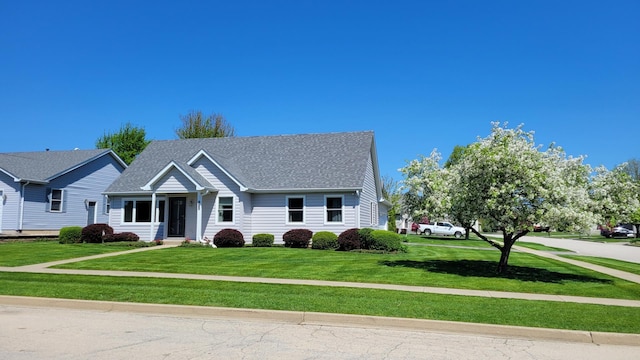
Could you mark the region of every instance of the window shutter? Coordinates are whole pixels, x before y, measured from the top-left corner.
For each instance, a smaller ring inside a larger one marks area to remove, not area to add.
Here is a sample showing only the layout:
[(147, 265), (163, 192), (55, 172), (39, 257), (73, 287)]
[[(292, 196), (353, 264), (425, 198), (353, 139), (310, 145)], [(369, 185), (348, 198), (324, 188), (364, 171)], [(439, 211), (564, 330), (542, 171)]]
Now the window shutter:
[(61, 195), (62, 201), (62, 205), (61, 212), (64, 213), (66, 212), (67, 206), (67, 191), (63, 189), (62, 192), (62, 197)]

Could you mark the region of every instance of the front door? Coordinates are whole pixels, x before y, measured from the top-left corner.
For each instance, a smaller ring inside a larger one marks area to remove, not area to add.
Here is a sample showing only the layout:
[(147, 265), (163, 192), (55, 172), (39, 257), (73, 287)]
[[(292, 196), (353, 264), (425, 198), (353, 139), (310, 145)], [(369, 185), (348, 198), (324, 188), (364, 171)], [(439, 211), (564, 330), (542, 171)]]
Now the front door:
[(87, 217), (87, 225), (95, 224), (96, 220), (96, 202), (94, 201), (89, 201), (87, 205), (88, 214)]
[(173, 197), (169, 199), (169, 220), (168, 237), (184, 237), (185, 233), (185, 224), (186, 202), (186, 197)]

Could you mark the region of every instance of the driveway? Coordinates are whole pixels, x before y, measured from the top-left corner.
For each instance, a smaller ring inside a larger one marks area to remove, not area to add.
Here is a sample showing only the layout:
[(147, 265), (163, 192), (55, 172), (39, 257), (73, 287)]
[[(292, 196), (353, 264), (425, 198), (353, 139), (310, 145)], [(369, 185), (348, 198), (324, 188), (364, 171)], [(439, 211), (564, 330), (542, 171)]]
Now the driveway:
[(547, 246), (565, 249), (575, 252), (578, 255), (601, 257), (636, 263), (640, 264), (640, 247), (636, 246), (631, 246), (626, 243), (619, 242), (611, 243), (587, 241), (567, 239), (537, 237), (529, 236), (524, 236), (519, 241), (531, 242), (541, 244)]

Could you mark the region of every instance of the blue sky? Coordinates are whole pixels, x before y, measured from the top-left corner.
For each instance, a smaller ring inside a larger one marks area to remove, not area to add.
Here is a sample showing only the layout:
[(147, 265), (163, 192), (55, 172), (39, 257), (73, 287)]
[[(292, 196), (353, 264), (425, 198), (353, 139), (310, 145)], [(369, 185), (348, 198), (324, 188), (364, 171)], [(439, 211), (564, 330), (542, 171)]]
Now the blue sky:
[(492, 120), (535, 131), (537, 144), (557, 143), (573, 156), (587, 155), (586, 163), (611, 167), (640, 155), (640, 1), (592, 1), (401, 1), (161, 1), (22, 1), (0, 0), (0, 118), (3, 136), (0, 152), (83, 149), (94, 148), (96, 139), (128, 122), (146, 130), (148, 139), (174, 139), (181, 117), (192, 109), (223, 114), (240, 136), (374, 130), (382, 175), (400, 178), (397, 168), (437, 147), (446, 159), (455, 145), (465, 145), (489, 134)]

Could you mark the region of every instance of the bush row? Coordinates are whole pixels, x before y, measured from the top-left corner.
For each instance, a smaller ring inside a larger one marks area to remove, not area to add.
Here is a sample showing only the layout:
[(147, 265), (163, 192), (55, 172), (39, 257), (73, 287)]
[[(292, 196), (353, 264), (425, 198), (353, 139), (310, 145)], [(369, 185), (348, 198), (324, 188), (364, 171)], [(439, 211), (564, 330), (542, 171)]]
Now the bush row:
[(113, 229), (107, 224), (92, 224), (85, 227), (74, 226), (64, 227), (60, 229), (59, 236), (59, 242), (63, 244), (80, 243), (96, 243), (119, 242), (135, 242), (139, 241), (139, 236), (132, 232), (114, 233)]

